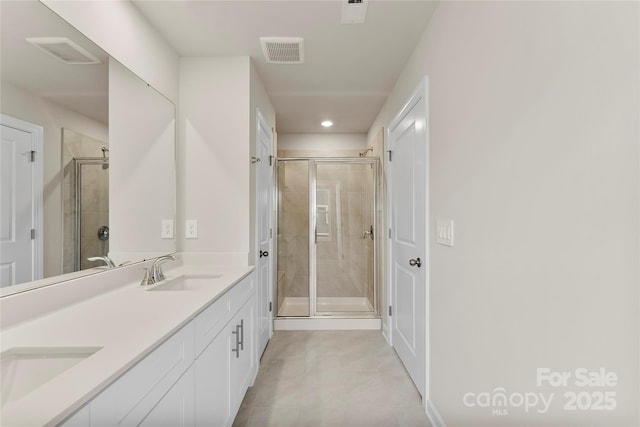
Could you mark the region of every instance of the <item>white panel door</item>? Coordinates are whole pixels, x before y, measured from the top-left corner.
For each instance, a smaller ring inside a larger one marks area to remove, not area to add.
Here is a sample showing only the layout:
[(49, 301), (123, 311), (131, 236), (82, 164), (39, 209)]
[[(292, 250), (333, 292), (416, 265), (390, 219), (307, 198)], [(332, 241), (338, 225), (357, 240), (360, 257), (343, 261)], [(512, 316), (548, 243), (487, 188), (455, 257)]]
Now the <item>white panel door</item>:
[(391, 245), (391, 292), (392, 314), (391, 318), (392, 332), (392, 344), (422, 396), (425, 397), (426, 370), (426, 319), (427, 267), (426, 225), (427, 221), (426, 200), (426, 122), (424, 86), (420, 85), (422, 89), (417, 90), (389, 127), (390, 169)]
[(33, 172), (34, 164), (31, 160), (31, 153), (33, 149), (32, 134), (2, 124), (1, 129), (0, 162), (0, 287), (3, 287), (34, 280), (34, 249), (31, 231), (34, 223), (33, 212), (34, 207), (33, 180)]
[(273, 252), (272, 247), (272, 214), (273, 170), (274, 161), (273, 152), (273, 138), (272, 130), (258, 110), (257, 115), (257, 127), (256, 156), (261, 160), (256, 163), (256, 231), (258, 250), (256, 265), (257, 273), (257, 354), (261, 355), (272, 334), (272, 320), (271, 309)]

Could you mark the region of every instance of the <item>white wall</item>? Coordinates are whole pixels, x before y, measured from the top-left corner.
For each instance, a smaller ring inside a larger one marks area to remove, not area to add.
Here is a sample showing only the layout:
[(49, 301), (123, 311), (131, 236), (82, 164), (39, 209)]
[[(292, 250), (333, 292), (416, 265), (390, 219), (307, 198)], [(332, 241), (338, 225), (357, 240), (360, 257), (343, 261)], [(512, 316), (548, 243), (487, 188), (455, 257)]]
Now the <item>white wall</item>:
[(0, 96), (0, 112), (13, 117), (42, 126), (44, 130), (44, 178), (43, 193), (44, 209), (43, 213), (44, 239), (44, 276), (48, 277), (62, 274), (63, 238), (62, 175), (62, 128), (67, 128), (102, 141), (109, 141), (109, 137), (107, 125), (71, 111), (59, 105), (43, 99), (8, 82), (2, 80)]
[[(431, 375), (430, 398), (448, 426), (501, 425), (638, 425), (639, 371), (639, 180), (639, 6), (638, 2), (441, 2), (388, 100), (369, 133), (369, 140), (390, 121), (425, 73), (429, 78), (430, 195), (431, 235), (437, 218), (452, 218), (455, 222), (455, 248), (431, 244), (430, 273)], [(508, 393), (555, 393), (549, 411), (543, 414), (508, 406), (508, 416), (493, 416), (490, 408), (464, 406), (464, 393), (492, 392), (496, 387), (504, 387)], [(537, 387), (536, 368), (572, 372), (581, 367), (595, 370), (604, 367), (619, 377), (614, 387), (579, 388), (573, 375), (565, 388)], [(617, 408), (612, 411), (564, 411), (566, 391), (615, 391)]]
[(367, 146), (367, 137), (363, 134), (279, 134), (278, 139), (278, 150), (315, 151), (355, 150), (364, 150)]
[(109, 255), (117, 263), (143, 259), (176, 251), (176, 239), (162, 239), (161, 234), (162, 220), (175, 220), (176, 213), (175, 122), (176, 113), (173, 104), (118, 62), (112, 59), (109, 63), (110, 168), (109, 177), (109, 214), (110, 232)]
[(123, 64), (175, 103), (178, 98), (178, 56), (140, 13), (130, 1), (80, 1), (58, 0), (40, 0), (48, 7), (93, 41), (115, 59)]
[[(180, 63), (179, 156), (178, 203), (179, 209), (178, 222), (179, 250), (189, 252), (208, 252), (234, 254), (236, 261), (247, 264), (249, 249), (250, 217), (250, 61), (249, 57), (217, 57), (213, 58), (181, 58)], [(184, 239), (184, 223), (186, 219), (198, 219), (198, 239)]]

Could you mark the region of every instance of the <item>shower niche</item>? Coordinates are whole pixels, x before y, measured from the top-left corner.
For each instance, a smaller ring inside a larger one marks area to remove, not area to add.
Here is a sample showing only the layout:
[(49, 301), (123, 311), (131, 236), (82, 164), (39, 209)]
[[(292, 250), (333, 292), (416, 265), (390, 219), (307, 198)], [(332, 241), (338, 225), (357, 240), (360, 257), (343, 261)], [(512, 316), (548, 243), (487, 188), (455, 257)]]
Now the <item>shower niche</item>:
[(377, 227), (376, 217), (378, 160), (374, 158), (285, 158), (277, 161), (278, 204), (277, 277), (277, 316), (282, 318), (307, 317), (377, 317), (376, 247), (374, 234)]
[(109, 251), (109, 153), (108, 144), (68, 129), (63, 129), (63, 188), (64, 214), (63, 247), (63, 272), (68, 273), (104, 265), (102, 261), (88, 261), (92, 257), (107, 256)]

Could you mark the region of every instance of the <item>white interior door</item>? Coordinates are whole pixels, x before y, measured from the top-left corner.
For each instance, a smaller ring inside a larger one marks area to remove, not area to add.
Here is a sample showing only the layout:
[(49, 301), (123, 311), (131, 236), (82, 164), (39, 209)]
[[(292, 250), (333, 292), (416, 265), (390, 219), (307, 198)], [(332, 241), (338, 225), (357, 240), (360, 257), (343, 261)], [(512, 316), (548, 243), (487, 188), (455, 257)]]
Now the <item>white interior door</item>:
[(273, 134), (271, 128), (258, 110), (257, 119), (256, 157), (260, 159), (256, 164), (256, 230), (258, 249), (258, 254), (256, 264), (257, 273), (258, 307), (257, 313), (258, 317), (257, 344), (258, 355), (262, 353), (272, 334), (272, 268), (273, 264), (272, 235), (272, 220), (271, 215), (272, 211), (273, 171), (275, 160), (273, 156)]
[[(41, 195), (41, 176), (37, 170), (42, 161), (35, 161), (41, 154), (41, 142), (36, 139), (42, 135), (41, 128), (28, 123), (25, 131), (17, 126), (8, 126), (8, 122), (19, 125), (19, 121), (3, 115), (0, 131), (0, 254), (0, 288), (41, 278), (42, 268), (39, 253), (41, 239), (38, 235), (41, 229), (39, 215), (39, 199)], [(35, 130), (36, 135), (31, 130)]]
[(427, 155), (426, 106), (424, 82), (414, 94), (389, 127), (388, 139), (390, 152), (389, 175), (391, 230), (391, 242), (390, 276), (392, 312), (391, 321), (391, 336), (392, 344), (425, 401), (427, 358), (426, 350), (427, 270), (427, 238), (426, 234), (427, 216), (427, 192), (426, 179)]

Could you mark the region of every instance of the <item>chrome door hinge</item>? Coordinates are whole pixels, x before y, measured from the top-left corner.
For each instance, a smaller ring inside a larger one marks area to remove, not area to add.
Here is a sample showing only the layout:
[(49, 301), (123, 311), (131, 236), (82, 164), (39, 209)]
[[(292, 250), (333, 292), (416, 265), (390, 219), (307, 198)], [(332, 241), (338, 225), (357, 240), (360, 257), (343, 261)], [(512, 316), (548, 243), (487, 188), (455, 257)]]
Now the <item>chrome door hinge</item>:
[(274, 157), (275, 156), (271, 155), (269, 157), (269, 166), (272, 166), (273, 165), (273, 161)]
[(272, 312), (272, 302), (269, 302), (269, 312)]
[(35, 162), (36, 160), (36, 151), (33, 151), (33, 149), (30, 153), (30, 162)]
[(272, 228), (270, 228), (270, 232), (269, 235), (270, 233), (270, 238), (273, 238), (273, 232)]
[(388, 314), (390, 318), (392, 315), (392, 306), (389, 306), (388, 309)]
[(388, 159), (390, 163), (392, 160), (392, 152), (391, 150), (387, 150), (388, 154)]
[(35, 239), (36, 239), (36, 231), (35, 229), (31, 229), (30, 234), (32, 240)]
[(388, 231), (388, 238), (391, 239), (392, 235), (391, 228), (389, 228)]

